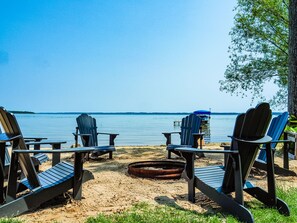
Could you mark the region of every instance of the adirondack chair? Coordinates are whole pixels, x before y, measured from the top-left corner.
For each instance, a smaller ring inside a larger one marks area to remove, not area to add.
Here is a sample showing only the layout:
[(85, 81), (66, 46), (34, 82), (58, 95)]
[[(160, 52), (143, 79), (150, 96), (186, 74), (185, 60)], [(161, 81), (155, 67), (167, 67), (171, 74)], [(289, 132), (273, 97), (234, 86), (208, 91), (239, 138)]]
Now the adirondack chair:
[[(162, 133), (166, 138), (166, 149), (168, 152), (167, 158), (171, 160), (171, 153), (173, 153), (178, 156), (180, 156), (179, 152), (176, 152), (174, 149), (178, 147), (189, 147), (198, 148), (198, 140), (200, 140), (200, 149), (202, 149), (202, 142), (204, 133), (200, 133), (200, 129), (202, 122), (202, 121), (200, 117), (194, 114), (190, 114), (190, 115), (183, 118), (181, 124), (181, 131), (179, 132), (168, 132)], [(171, 135), (174, 134), (180, 134), (181, 143), (179, 145), (173, 144), (171, 144)], [(203, 156), (203, 153), (200, 153), (199, 156)]]
[[(285, 112), (273, 118), (268, 129), (267, 134), (269, 136), (272, 138), (271, 145), (272, 150), (274, 155), (276, 148), (277, 144), (279, 143), (283, 143), (285, 144), (291, 142), (288, 140), (280, 140), (280, 138), (284, 130), (288, 120), (288, 116), (289, 116), (288, 112)], [(288, 151), (284, 149), (283, 163), (284, 167), (283, 168), (275, 164), (275, 174), (290, 175), (297, 175), (294, 171), (290, 171), (288, 168), (288, 162), (290, 162), (286, 158), (288, 155)], [(265, 145), (263, 145), (264, 148), (260, 150), (259, 154), (256, 160), (255, 159), (254, 167), (261, 169), (266, 170), (267, 162), (266, 154)], [(225, 148), (226, 150), (230, 149), (230, 145), (224, 145), (226, 144), (220, 146)]]
[[(24, 137), (24, 140), (27, 147), (30, 148), (30, 144), (34, 146), (34, 150), (40, 150), (40, 146), (43, 145), (49, 145), (54, 149), (61, 149), (61, 144), (67, 143), (65, 142), (67, 141), (47, 140), (47, 138), (41, 137)], [(49, 158), (47, 154), (38, 152), (39, 153), (35, 152), (34, 153), (31, 157), (32, 160), (36, 170), (39, 171), (39, 166), (48, 161), (49, 161)], [(7, 147), (5, 150), (5, 175), (7, 176), (10, 163), (10, 157)], [(53, 164), (57, 164), (57, 158), (60, 154), (53, 154), (53, 161), (52, 159)], [(0, 127), (0, 129), (0, 135), (2, 132)]]
[[(287, 140), (280, 140), (280, 138), (286, 126), (288, 119), (289, 115), (288, 112), (284, 112), (278, 116), (273, 118), (268, 129), (267, 134), (269, 136), (272, 138), (271, 147), (274, 155), (278, 142), (279, 143), (288, 143), (291, 141)], [(288, 168), (289, 164), (288, 165), (289, 160), (285, 158), (288, 156), (288, 151), (284, 149), (283, 154), (284, 152), (283, 159), (283, 168), (275, 164), (275, 173), (277, 174), (290, 175), (297, 175), (294, 171), (290, 171)], [(255, 159), (254, 167), (256, 167), (260, 169), (267, 170), (267, 158), (266, 154), (265, 145), (263, 145), (264, 148), (260, 150), (259, 154), (256, 160)]]
[[(112, 154), (115, 150), (115, 145), (114, 141), (118, 134), (107, 133), (97, 132), (97, 130), (96, 119), (92, 117), (87, 114), (84, 113), (82, 114), (76, 118), (77, 123), (76, 132), (74, 133), (73, 134), (75, 138), (75, 144), (77, 148), (78, 142), (78, 136), (82, 137), (81, 138), (82, 145), (85, 147), (89, 147), (90, 146), (96, 148), (96, 149), (92, 151), (91, 158), (95, 158), (101, 155), (109, 153), (109, 158), (112, 159)], [(99, 134), (104, 135), (109, 135), (109, 145), (107, 146), (98, 146), (98, 139), (97, 137)], [(89, 157), (89, 153), (86, 158), (88, 159)]]
[[(290, 210), (285, 202), (276, 197), (273, 158), (272, 151), (270, 145), (271, 137), (265, 135), (268, 126), (271, 118), (271, 111), (268, 103), (262, 103), (255, 108), (249, 109), (246, 113), (238, 115), (235, 125), (230, 150), (198, 150), (191, 148), (176, 148), (186, 160), (185, 172), (185, 176), (188, 182), (188, 200), (195, 203), (195, 187), (221, 206), (225, 211), (237, 217), (241, 221), (250, 223), (254, 221), (252, 214), (244, 205), (244, 191), (256, 198), (269, 207), (276, 208), (282, 215), (290, 215)], [(256, 157), (260, 144), (266, 144), (267, 168), (267, 180), (268, 192), (259, 187), (255, 186), (250, 182), (247, 179)], [(229, 155), (226, 166), (211, 166), (198, 168), (194, 168), (194, 158), (195, 154), (200, 152), (209, 153), (220, 153)], [(235, 191), (234, 195), (230, 194)]]
[[(40, 153), (39, 153), (32, 156), (31, 157), (32, 160), (37, 171), (39, 167), (39, 165), (40, 165), (48, 161), (49, 159), (49, 158), (46, 154)], [(10, 158), (9, 152), (6, 145), (5, 150), (5, 155), (4, 168), (5, 175), (7, 178), (8, 172), (8, 171), (11, 159)], [(24, 138), (26, 144), (33, 141), (34, 143), (39, 142), (43, 139), (47, 139), (45, 138), (35, 138), (32, 137), (28, 138)], [(0, 135), (2, 132), (0, 127), (0, 129)]]
[[(0, 135), (0, 204), (0, 217), (10, 217), (19, 215), (27, 211), (37, 208), (43, 203), (73, 188), (73, 195), (74, 199), (81, 199), (82, 187), (82, 183), (90, 179), (93, 179), (93, 175), (90, 172), (83, 169), (83, 159), (84, 153), (90, 152), (94, 148), (81, 148), (54, 150), (44, 150), (36, 151), (28, 150), (16, 119), (14, 115), (8, 112), (2, 107), (0, 107), (0, 122), (5, 132)], [(41, 153), (62, 153), (71, 152), (75, 153), (74, 166), (66, 162), (61, 162), (57, 164), (49, 169), (37, 174), (29, 154), (34, 152)], [(10, 142), (12, 146), (12, 152), (7, 187), (4, 191), (4, 182), (3, 165), (5, 157), (5, 146), (6, 142)], [(20, 166), (22, 173), (26, 177), (18, 182), (17, 172), (18, 170), (18, 166)]]

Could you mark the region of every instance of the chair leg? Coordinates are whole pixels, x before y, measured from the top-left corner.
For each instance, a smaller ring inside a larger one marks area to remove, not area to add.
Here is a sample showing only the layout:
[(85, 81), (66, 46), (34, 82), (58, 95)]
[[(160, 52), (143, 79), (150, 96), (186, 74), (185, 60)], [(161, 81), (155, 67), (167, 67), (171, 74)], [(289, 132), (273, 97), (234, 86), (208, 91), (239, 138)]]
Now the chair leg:
[(283, 168), (289, 170), (289, 148), (288, 143), (285, 143), (284, 147), (283, 148)]
[(218, 203), (219, 203), (224, 210), (233, 215), (237, 217), (240, 221), (249, 223), (253, 223), (254, 221), (253, 216), (249, 210), (247, 208), (233, 200), (233, 199), (229, 197), (224, 194), (219, 194), (218, 199), (219, 200), (213, 200)]
[(285, 202), (278, 198), (277, 199), (277, 206), (276, 206), (279, 213), (284, 215), (286, 216), (290, 216), (290, 211), (288, 206)]
[(276, 198), (276, 202), (273, 196), (272, 198), (271, 195), (269, 193), (258, 187), (254, 187), (252, 188), (248, 188), (243, 190), (252, 196), (256, 198), (263, 203), (269, 207), (272, 207), (277, 208), (277, 209), (281, 215), (282, 214), (286, 216), (288, 216), (290, 215), (290, 211), (288, 206), (285, 202), (278, 198)]
[(109, 152), (109, 159), (112, 159), (113, 158), (112, 153), (113, 152)]
[(89, 154), (89, 152), (85, 154), (85, 160), (88, 161), (89, 161), (90, 152)]
[(223, 210), (233, 215), (243, 222), (252, 223), (254, 222), (253, 216), (249, 210), (241, 204), (240, 204), (233, 199), (233, 198), (226, 194), (219, 192), (215, 189), (209, 186), (198, 180), (198, 185), (196, 185), (199, 190), (206, 195), (212, 200), (218, 204), (223, 208)]
[(168, 153), (167, 158), (170, 159), (171, 159), (171, 151), (168, 150)]
[(75, 153), (74, 165), (73, 190), (73, 198), (76, 200), (80, 200), (82, 196), (82, 188), (83, 170), (83, 164), (84, 160), (83, 158), (84, 154), (80, 153)]
[(194, 179), (190, 179), (188, 182), (188, 200), (193, 203), (195, 203), (195, 179), (193, 178)]

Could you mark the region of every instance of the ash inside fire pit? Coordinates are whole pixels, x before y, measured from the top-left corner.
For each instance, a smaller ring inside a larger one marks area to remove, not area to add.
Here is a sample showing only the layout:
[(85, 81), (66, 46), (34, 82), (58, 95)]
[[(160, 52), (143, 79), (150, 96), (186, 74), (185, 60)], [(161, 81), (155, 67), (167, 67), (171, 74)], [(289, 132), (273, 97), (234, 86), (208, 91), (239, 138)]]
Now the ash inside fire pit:
[(142, 162), (135, 162), (128, 165), (128, 173), (135, 176), (140, 177), (146, 178), (163, 179), (177, 179), (181, 178), (181, 175), (184, 169), (185, 164), (184, 162), (174, 161), (144, 161)]

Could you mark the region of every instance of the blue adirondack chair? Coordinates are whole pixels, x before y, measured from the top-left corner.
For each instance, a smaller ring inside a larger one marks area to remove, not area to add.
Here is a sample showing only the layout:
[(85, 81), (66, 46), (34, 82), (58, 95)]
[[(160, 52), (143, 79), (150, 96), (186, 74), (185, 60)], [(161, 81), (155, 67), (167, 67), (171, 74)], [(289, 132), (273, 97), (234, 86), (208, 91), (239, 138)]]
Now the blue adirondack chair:
[[(250, 223), (254, 222), (252, 214), (244, 204), (244, 192), (246, 192), (271, 208), (276, 208), (282, 215), (290, 215), (290, 210), (285, 202), (277, 198), (274, 174), (274, 164), (272, 150), (270, 146), (271, 137), (265, 135), (267, 129), (271, 118), (271, 111), (268, 103), (262, 103), (255, 108), (249, 109), (246, 113), (238, 115), (235, 124), (230, 150), (199, 150), (191, 148), (176, 148), (175, 150), (180, 152), (182, 156), (186, 161), (185, 172), (184, 176), (188, 182), (188, 200), (195, 203), (195, 188), (197, 188), (203, 193), (218, 204), (227, 212), (237, 217), (241, 221)], [(248, 181), (248, 177), (257, 155), (261, 144), (266, 144), (267, 168), (267, 179), (268, 191), (254, 185)], [(200, 153), (220, 153), (229, 155), (225, 166), (211, 166), (195, 168), (194, 165), (195, 154)]]
[[(278, 142), (279, 143), (288, 143), (291, 141), (287, 140), (280, 140), (281, 135), (282, 135), (288, 121), (289, 116), (288, 112), (285, 112), (273, 118), (268, 129), (267, 134), (269, 136), (272, 138), (271, 145), (272, 150), (274, 155)], [(263, 145), (263, 147), (259, 153), (259, 154), (256, 160), (255, 159), (254, 167), (265, 170), (267, 169), (267, 158), (266, 154), (265, 145)], [(289, 166), (288, 161), (288, 159), (285, 159), (286, 155), (285, 153), (288, 153), (288, 151), (284, 150), (283, 163), (283, 168), (275, 164), (275, 173), (277, 174), (290, 175), (296, 175), (295, 171), (290, 171), (287, 167)]]
[[(288, 121), (288, 116), (289, 116), (288, 112), (285, 112), (280, 115), (272, 119), (268, 130), (266, 134), (272, 138), (271, 147), (274, 151), (278, 143), (282, 141), (279, 141), (279, 140), (285, 128)], [(266, 151), (265, 149), (264, 149), (260, 151), (260, 152), (257, 159), (258, 161), (267, 162)]]
[[(198, 116), (194, 114), (190, 114), (190, 115), (183, 118), (182, 120), (181, 127), (181, 131), (179, 132), (170, 132), (162, 133), (166, 138), (166, 148), (168, 152), (167, 158), (170, 159), (171, 157), (171, 153), (173, 153), (178, 156), (180, 156), (179, 152), (175, 152), (174, 148), (181, 147), (189, 147), (198, 148), (198, 141), (200, 138), (200, 149), (202, 149), (202, 142), (204, 133), (200, 133), (200, 128), (202, 123), (202, 119)], [(174, 134), (180, 134), (180, 138), (181, 140), (180, 144), (171, 144), (171, 135)], [(201, 157), (204, 154), (200, 154)]]

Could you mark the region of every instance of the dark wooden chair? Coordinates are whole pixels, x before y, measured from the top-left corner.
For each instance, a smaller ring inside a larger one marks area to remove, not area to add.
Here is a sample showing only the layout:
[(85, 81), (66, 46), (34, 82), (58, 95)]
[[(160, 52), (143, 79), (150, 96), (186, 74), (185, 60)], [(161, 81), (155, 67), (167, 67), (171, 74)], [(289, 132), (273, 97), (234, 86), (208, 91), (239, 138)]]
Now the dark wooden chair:
[[(47, 138), (41, 137), (23, 137), (26, 145), (29, 150), (31, 145), (34, 146), (34, 150), (40, 150), (41, 145), (49, 145), (54, 149), (61, 149), (61, 144), (63, 144), (67, 142), (65, 141), (47, 140)], [(47, 154), (38, 152), (37, 154), (35, 151), (31, 157), (32, 160), (36, 170), (39, 171), (39, 166), (48, 161), (49, 161), (49, 158)], [(10, 163), (10, 156), (7, 148), (6, 147), (5, 154), (5, 172), (6, 176), (7, 176)], [(53, 154), (53, 163), (55, 163), (57, 158), (60, 154)], [(0, 128), (0, 134), (2, 133)]]
[[(269, 136), (272, 138), (271, 144), (271, 148), (274, 154), (276, 150), (276, 147), (278, 143), (283, 143), (285, 144), (290, 142), (290, 140), (279, 140), (282, 135), (287, 123), (289, 114), (287, 113), (289, 112), (285, 112), (273, 118), (268, 129), (267, 134)], [(283, 168), (275, 164), (275, 172), (276, 174), (289, 175), (297, 175), (294, 171), (290, 171), (288, 165), (289, 167), (288, 150), (284, 149), (288, 147), (285, 146), (284, 145), (283, 158)], [(261, 148), (258, 156), (256, 160), (255, 159), (254, 167), (264, 170), (266, 170), (267, 162), (266, 154), (265, 145), (263, 145), (263, 148)], [(226, 150), (230, 149), (230, 145), (225, 144), (220, 146), (225, 148)]]
[[(78, 136), (82, 137), (81, 138), (82, 145), (85, 147), (89, 147), (90, 146), (96, 148), (96, 149), (92, 151), (91, 156), (92, 157), (97, 157), (104, 154), (109, 154), (109, 158), (112, 159), (112, 154), (115, 150), (115, 145), (114, 141), (118, 134), (108, 133), (97, 132), (97, 130), (96, 119), (92, 117), (87, 114), (84, 113), (82, 114), (76, 118), (77, 123), (76, 132), (74, 133), (73, 134), (75, 138), (75, 145), (77, 148), (78, 144)], [(98, 146), (98, 136), (99, 134), (104, 135), (109, 135), (109, 145), (105, 146)], [(87, 156), (88, 160), (89, 156)]]
[[(82, 187), (82, 183), (90, 179), (94, 179), (92, 173), (83, 169), (83, 157), (85, 153), (92, 151), (93, 148), (81, 148), (54, 150), (42, 150), (38, 151), (28, 150), (18, 124), (14, 115), (6, 111), (4, 108), (0, 107), (0, 122), (4, 130), (4, 131), (0, 136), (0, 170), (0, 217), (10, 217), (19, 215), (27, 211), (32, 210), (38, 207), (43, 203), (73, 188), (73, 199), (81, 199)], [(36, 153), (50, 153), (54, 154), (59, 153), (67, 153), (71, 152), (75, 153), (74, 166), (66, 162), (61, 162), (41, 173), (37, 174), (29, 154)], [(7, 184), (7, 188), (4, 188), (4, 175), (5, 145), (7, 142), (11, 142), (12, 148), (11, 161), (9, 169), (9, 175)], [(25, 178), (18, 180), (18, 173), (19, 166)]]
[[(31, 158), (34, 164), (36, 169), (38, 170), (39, 166), (40, 165), (48, 161), (49, 159), (49, 158), (46, 154), (40, 153), (38, 154), (34, 154), (36, 155), (31, 156)], [(11, 159), (10, 160), (10, 155), (6, 145), (5, 150), (5, 160), (4, 164), (5, 168), (5, 176), (7, 177), (9, 167)], [(35, 138), (29, 137), (31, 138), (24, 138), (25, 141), (27, 146), (28, 147), (27, 143), (34, 142), (39, 142), (43, 139), (47, 139), (45, 138)], [(0, 128), (0, 130), (0, 135), (2, 132)]]
[[(166, 149), (168, 152), (167, 158), (171, 160), (171, 153), (173, 153), (178, 156), (180, 156), (179, 152), (176, 152), (174, 149), (178, 147), (189, 147), (198, 148), (198, 141), (199, 139), (200, 149), (202, 149), (202, 142), (204, 133), (201, 133), (200, 130), (202, 122), (201, 118), (194, 114), (190, 114), (192, 115), (187, 116), (182, 119), (181, 126), (181, 131), (179, 132), (170, 132), (162, 133), (166, 138)], [(171, 135), (173, 134), (179, 134), (181, 139), (180, 144), (171, 144)], [(198, 155), (203, 156), (202, 152)]]
[[(244, 192), (246, 192), (259, 200), (269, 207), (277, 209), (281, 214), (290, 215), (289, 208), (285, 202), (276, 197), (276, 193), (274, 173), (273, 156), (271, 146), (270, 148), (271, 137), (265, 135), (268, 126), (271, 118), (271, 111), (268, 103), (262, 103), (255, 108), (249, 109), (246, 113), (238, 115), (235, 125), (230, 150), (204, 150), (202, 151), (190, 148), (177, 148), (176, 151), (179, 151), (186, 161), (185, 176), (188, 182), (188, 200), (195, 203), (195, 187), (221, 206), (225, 211), (237, 217), (240, 221), (247, 222), (254, 222), (252, 214), (244, 205)], [(268, 192), (259, 187), (257, 187), (247, 180), (249, 174), (257, 155), (261, 144), (266, 144), (267, 168), (267, 184)], [(228, 157), (226, 166), (211, 166), (198, 168), (194, 168), (194, 160), (195, 154), (200, 152), (209, 153), (217, 153), (228, 154)]]

